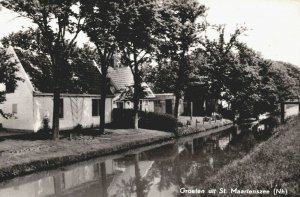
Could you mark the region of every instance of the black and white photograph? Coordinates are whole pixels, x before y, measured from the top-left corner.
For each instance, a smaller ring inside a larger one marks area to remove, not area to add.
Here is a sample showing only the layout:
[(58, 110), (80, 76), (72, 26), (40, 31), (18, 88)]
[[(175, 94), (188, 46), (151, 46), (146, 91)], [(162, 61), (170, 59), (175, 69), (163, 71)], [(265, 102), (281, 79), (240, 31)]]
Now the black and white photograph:
[(0, 197), (150, 197), (275, 196), (300, 196), (300, 0), (0, 0)]

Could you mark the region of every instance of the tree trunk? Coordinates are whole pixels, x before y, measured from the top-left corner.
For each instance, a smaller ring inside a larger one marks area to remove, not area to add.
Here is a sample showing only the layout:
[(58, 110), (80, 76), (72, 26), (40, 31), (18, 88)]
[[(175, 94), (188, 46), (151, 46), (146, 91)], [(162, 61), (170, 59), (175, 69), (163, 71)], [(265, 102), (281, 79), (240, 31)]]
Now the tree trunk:
[[(60, 96), (61, 78), (61, 71), (60, 73), (61, 59), (60, 54), (56, 54), (55, 56), (54, 69), (54, 81), (53, 100), (53, 123), (52, 121), (53, 140), (55, 140), (59, 139), (59, 120), (60, 116), (59, 112), (60, 104)], [(59, 51), (58, 49), (57, 51)]]
[(179, 106), (180, 96), (178, 95), (174, 95), (176, 96), (175, 101), (174, 113), (174, 117), (177, 119), (179, 115)]
[(105, 94), (101, 94), (100, 105), (100, 126), (99, 130), (100, 134), (103, 134), (105, 130), (105, 108), (106, 94), (104, 93)]
[(138, 125), (138, 115), (139, 101), (139, 97), (138, 93), (139, 93), (138, 91), (140, 83), (139, 77), (138, 66), (136, 55), (134, 55), (134, 93), (133, 97), (134, 107), (134, 129), (138, 129), (139, 128)]
[(102, 69), (102, 74), (101, 91), (100, 108), (100, 126), (99, 130), (100, 134), (103, 134), (105, 130), (105, 104), (107, 93), (107, 78), (106, 80), (107, 71), (103, 70)]
[(52, 126), (53, 134), (53, 140), (57, 140), (59, 137), (59, 114), (60, 98), (60, 92), (59, 87), (56, 87), (54, 90), (53, 108), (53, 122)]

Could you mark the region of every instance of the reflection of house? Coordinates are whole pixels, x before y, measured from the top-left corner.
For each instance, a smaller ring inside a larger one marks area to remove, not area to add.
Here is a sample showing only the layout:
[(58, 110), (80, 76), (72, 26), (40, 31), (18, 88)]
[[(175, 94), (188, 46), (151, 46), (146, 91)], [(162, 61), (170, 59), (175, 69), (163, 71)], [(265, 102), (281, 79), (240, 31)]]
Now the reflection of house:
[[(39, 54), (10, 47), (6, 51), (12, 55), (12, 61), (17, 61), (19, 70), (17, 75), (25, 81), (19, 81), (15, 92), (9, 92), (6, 96), (7, 101), (0, 105), (4, 112), (14, 114), (14, 118), (8, 119), (3, 119), (0, 115), (0, 122), (5, 128), (12, 129), (18, 129), (32, 131), (36, 131), (42, 127), (42, 122), (43, 118), (49, 118), (49, 126), (53, 125), (52, 124), (53, 96), (53, 86), (54, 82), (52, 77), (53, 71), (47, 56), (43, 54)], [(84, 65), (78, 64), (74, 64), (68, 73), (70, 76), (64, 75), (60, 106), (60, 129), (70, 129), (80, 124), (84, 127), (91, 127), (99, 125), (100, 120), (99, 115), (100, 83), (100, 71), (91, 63)], [(108, 96), (106, 103), (106, 112), (105, 114), (107, 123), (111, 121), (112, 101), (111, 96)]]

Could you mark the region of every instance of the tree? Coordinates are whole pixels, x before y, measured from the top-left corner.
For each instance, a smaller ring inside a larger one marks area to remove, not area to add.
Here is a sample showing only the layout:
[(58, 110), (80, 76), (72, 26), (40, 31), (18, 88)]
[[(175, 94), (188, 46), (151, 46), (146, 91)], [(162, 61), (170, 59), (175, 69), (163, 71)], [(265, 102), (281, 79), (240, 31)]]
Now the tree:
[(174, 115), (177, 119), (178, 115), (179, 101), (188, 82), (190, 72), (192, 71), (192, 65), (189, 58), (192, 48), (196, 43), (198, 39), (197, 34), (203, 29), (201, 25), (196, 21), (205, 13), (206, 9), (204, 5), (199, 5), (196, 0), (175, 0), (173, 1), (164, 1), (161, 3), (162, 8), (159, 13), (161, 17), (159, 29), (160, 30), (159, 41), (159, 53), (158, 55), (159, 59), (168, 59), (169, 65), (170, 63), (173, 68), (175, 79), (174, 91), (176, 97), (175, 104)]
[(30, 29), (23, 30), (19, 30), (21, 31), (11, 33), (7, 36), (6, 36), (1, 39), (1, 43), (6, 47), (10, 46), (10, 45), (14, 47), (19, 47), (25, 50), (29, 50), (38, 52), (41, 51), (46, 51), (45, 47), (42, 47), (46, 44), (40, 42), (44, 41), (43, 40), (38, 29), (28, 28)]
[(5, 1), (0, 1), (1, 5), (20, 14), (22, 16), (31, 19), (33, 23), (37, 25), (39, 32), (42, 36), (43, 42), (44, 52), (49, 54), (51, 62), (51, 65), (54, 69), (54, 82), (55, 82), (53, 90), (54, 99), (53, 106), (53, 123), (52, 127), (53, 131), (53, 139), (56, 140), (59, 136), (59, 105), (61, 88), (62, 84), (61, 82), (63, 77), (61, 73), (62, 68), (66, 65), (70, 53), (76, 44), (76, 39), (81, 30), (81, 27), (84, 20), (76, 8), (77, 1), (73, 0), (56, 1), (42, 0), (36, 0), (20, 1), (9, 0)]
[[(0, 49), (0, 85), (5, 85), (5, 89), (1, 90), (0, 88), (0, 104), (6, 101), (6, 97), (5, 99), (6, 93), (8, 93), (14, 91), (17, 86), (17, 82), (20, 80), (22, 80), (21, 78), (17, 76), (18, 67), (17, 66), (17, 62), (12, 61), (11, 55), (7, 54), (6, 50), (2, 49)], [(12, 116), (12, 114), (6, 113), (1, 109), (0, 110), (0, 116), (5, 117), (3, 118), (8, 118)]]
[(82, 13), (86, 20), (86, 22), (83, 28), (84, 32), (86, 32), (91, 41), (95, 44), (97, 51), (96, 60), (100, 66), (101, 72), (101, 85), (100, 116), (100, 133), (104, 133), (105, 121), (105, 102), (108, 89), (107, 88), (107, 84), (110, 82), (107, 79), (108, 68), (113, 64), (114, 58), (114, 54), (117, 50), (117, 33), (120, 23), (120, 16), (119, 1), (106, 0), (98, 1), (91, 0), (85, 1), (81, 1), (81, 9)]
[(134, 77), (134, 93), (133, 97), (134, 109), (134, 128), (138, 130), (138, 112), (139, 100), (143, 93), (143, 89), (141, 85), (142, 81), (142, 68), (144, 64), (149, 58), (150, 55), (154, 48), (155, 39), (154, 38), (155, 30), (154, 26), (156, 22), (156, 14), (154, 8), (154, 0), (125, 0), (120, 2), (120, 24), (117, 37), (118, 39), (118, 44), (122, 54), (122, 62), (126, 65), (130, 67)]

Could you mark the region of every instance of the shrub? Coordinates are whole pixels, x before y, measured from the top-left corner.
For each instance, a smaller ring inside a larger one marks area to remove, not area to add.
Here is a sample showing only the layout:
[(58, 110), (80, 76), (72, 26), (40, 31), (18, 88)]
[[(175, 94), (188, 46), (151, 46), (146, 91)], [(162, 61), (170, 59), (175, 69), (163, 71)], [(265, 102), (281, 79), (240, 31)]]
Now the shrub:
[(122, 128), (131, 128), (133, 124), (134, 116), (134, 110), (132, 109), (125, 109), (115, 108), (114, 110), (113, 108), (112, 115), (113, 127)]
[[(141, 128), (171, 132), (175, 132), (180, 124), (175, 117), (171, 116), (173, 115), (159, 113), (139, 111), (139, 127)], [(131, 128), (133, 124), (134, 118), (134, 113), (133, 109), (120, 109), (116, 108), (118, 109), (113, 109), (112, 115), (113, 119), (113, 123), (115, 127), (122, 128)]]
[(47, 118), (43, 118), (42, 123), (42, 128), (37, 131), (38, 134), (42, 135), (42, 137), (47, 137), (51, 135), (51, 130), (49, 126), (49, 119)]
[(177, 128), (178, 124), (178, 122), (176, 118), (169, 114), (165, 114), (152, 112), (139, 112), (140, 117), (139, 124), (141, 128), (157, 130), (165, 131), (170, 132), (175, 132)]
[(222, 120), (222, 118), (223, 118), (221, 114), (218, 114), (215, 116), (216, 120)]
[(211, 120), (210, 117), (205, 116), (203, 119), (204, 122), (209, 122)]

